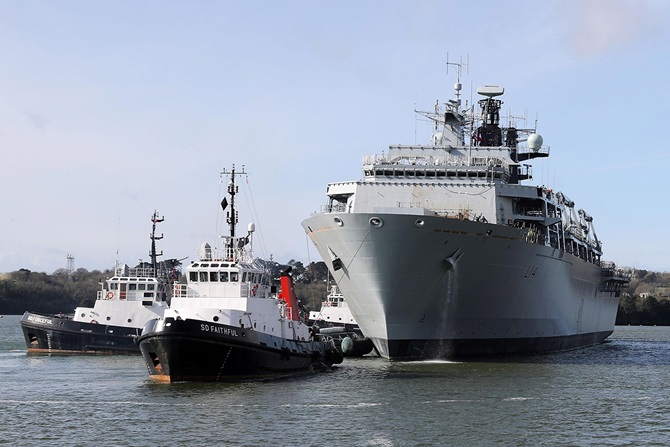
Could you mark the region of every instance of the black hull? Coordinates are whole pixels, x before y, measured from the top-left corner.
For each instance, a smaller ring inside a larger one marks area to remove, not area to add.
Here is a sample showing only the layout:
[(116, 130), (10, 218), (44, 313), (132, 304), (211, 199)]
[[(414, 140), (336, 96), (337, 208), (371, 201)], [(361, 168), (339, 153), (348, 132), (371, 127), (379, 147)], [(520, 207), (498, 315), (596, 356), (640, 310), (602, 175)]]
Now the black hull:
[(70, 317), (62, 315), (47, 315), (25, 312), (20, 322), (26, 342), (28, 352), (38, 354), (102, 354), (110, 355), (122, 354), (135, 355), (140, 353), (137, 338), (141, 332), (141, 328), (132, 328), (74, 321)]
[(176, 320), (168, 318), (149, 323), (139, 341), (139, 346), (148, 368), (151, 380), (162, 382), (197, 381), (216, 381), (223, 382), (285, 377), (329, 367), (342, 361), (342, 357), (331, 342), (289, 340), (243, 328), (194, 320)]
[[(595, 345), (604, 341), (613, 331), (600, 332), (565, 336), (529, 338), (472, 339), (433, 340), (388, 340), (389, 360), (395, 360), (456, 359), (493, 357), (515, 355), (523, 355), (562, 351)], [(385, 343), (385, 341), (378, 341), (378, 343)]]

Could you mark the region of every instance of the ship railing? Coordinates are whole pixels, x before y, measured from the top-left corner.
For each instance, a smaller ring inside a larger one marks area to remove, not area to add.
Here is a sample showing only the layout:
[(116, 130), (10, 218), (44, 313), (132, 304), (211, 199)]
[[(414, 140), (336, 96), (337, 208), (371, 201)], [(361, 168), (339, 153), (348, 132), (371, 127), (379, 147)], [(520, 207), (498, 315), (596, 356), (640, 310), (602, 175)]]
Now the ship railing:
[(180, 298), (195, 297), (197, 296), (195, 292), (186, 284), (177, 283), (173, 285), (172, 297)]
[(496, 156), (474, 157), (469, 157), (465, 155), (453, 155), (449, 154), (439, 155), (408, 155), (386, 154), (373, 154), (364, 156), (363, 165), (370, 168), (384, 166), (417, 166), (421, 167), (470, 166), (500, 167), (505, 168), (509, 168), (509, 161), (502, 157)]
[(121, 277), (156, 277), (156, 270), (151, 267), (141, 267), (129, 268), (126, 264), (121, 266), (117, 266), (114, 270), (114, 275)]
[(613, 262), (607, 261), (603, 261), (601, 264), (602, 273), (603, 277), (608, 278), (609, 281), (629, 282), (632, 276), (632, 272), (630, 270), (622, 268), (617, 268)]
[(205, 254), (199, 253), (200, 258), (204, 260), (213, 261), (236, 262), (253, 263), (254, 259), (250, 253), (242, 247), (227, 247), (221, 248), (212, 248), (207, 250)]
[(134, 277), (155, 277), (156, 275), (156, 270), (150, 267), (146, 267), (144, 268), (133, 268), (129, 269), (129, 276)]
[(517, 149), (517, 153), (521, 155), (522, 154), (541, 154), (547, 156), (548, 156), (550, 151), (550, 147), (548, 146), (544, 146), (539, 149), (532, 149), (526, 146), (522, 146), (524, 147), (518, 147)]

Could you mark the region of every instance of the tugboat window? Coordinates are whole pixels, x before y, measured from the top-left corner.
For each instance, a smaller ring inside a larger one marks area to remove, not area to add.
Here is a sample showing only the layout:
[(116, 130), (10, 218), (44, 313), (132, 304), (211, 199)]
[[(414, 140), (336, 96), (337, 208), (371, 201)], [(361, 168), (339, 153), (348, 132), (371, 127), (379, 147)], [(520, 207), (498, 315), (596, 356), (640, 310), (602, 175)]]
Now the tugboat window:
[(218, 282), (218, 276), (217, 272), (210, 272), (209, 277), (210, 282)]
[(189, 281), (193, 282), (197, 282), (198, 280), (198, 276), (197, 272), (189, 272)]
[(130, 291), (137, 290), (137, 284), (131, 283), (130, 282), (128, 289)]
[(147, 290), (151, 291), (155, 290), (155, 285), (153, 284), (147, 284)]
[(247, 280), (247, 272), (243, 272), (242, 277), (242, 282), (246, 282)]
[(219, 281), (222, 282), (228, 282), (228, 272), (219, 272)]
[(199, 278), (200, 282), (207, 282), (208, 278), (208, 276), (207, 272), (203, 271), (202, 271), (200, 272), (199, 273)]
[(238, 272), (230, 272), (230, 281), (233, 282), (237, 282), (238, 280)]

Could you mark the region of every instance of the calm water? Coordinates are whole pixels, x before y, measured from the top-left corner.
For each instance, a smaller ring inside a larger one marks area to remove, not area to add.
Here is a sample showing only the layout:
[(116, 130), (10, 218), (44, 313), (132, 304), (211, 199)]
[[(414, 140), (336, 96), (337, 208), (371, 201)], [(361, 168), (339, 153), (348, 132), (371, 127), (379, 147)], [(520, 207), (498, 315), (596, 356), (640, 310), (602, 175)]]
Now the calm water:
[(237, 384), (182, 384), (160, 385), (150, 383), (141, 357), (39, 357), (26, 355), (18, 315), (0, 318), (0, 445), (26, 446), (444, 446), (670, 446), (670, 328), (618, 327), (607, 344), (567, 353), (493, 363), (454, 363), (444, 362), (390, 363), (378, 358), (347, 359), (336, 370), (288, 380)]

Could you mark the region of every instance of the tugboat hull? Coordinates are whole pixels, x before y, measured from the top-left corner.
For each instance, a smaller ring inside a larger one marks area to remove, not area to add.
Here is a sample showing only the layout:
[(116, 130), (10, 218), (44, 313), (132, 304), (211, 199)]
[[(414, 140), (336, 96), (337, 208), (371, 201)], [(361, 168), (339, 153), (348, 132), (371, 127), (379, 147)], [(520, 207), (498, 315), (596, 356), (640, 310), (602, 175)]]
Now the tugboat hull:
[(28, 353), (41, 354), (130, 354), (134, 355), (139, 353), (139, 348), (136, 340), (142, 330), (136, 328), (115, 326), (96, 323), (74, 321), (70, 317), (62, 315), (46, 315), (35, 313), (25, 312), (20, 322), (26, 342)]
[(139, 346), (148, 368), (151, 380), (159, 382), (200, 381), (242, 381), (285, 377), (309, 372), (331, 366), (342, 361), (342, 357), (331, 342), (290, 340), (244, 328), (195, 320), (178, 320), (171, 318), (151, 321), (144, 330), (145, 335), (139, 337)]

